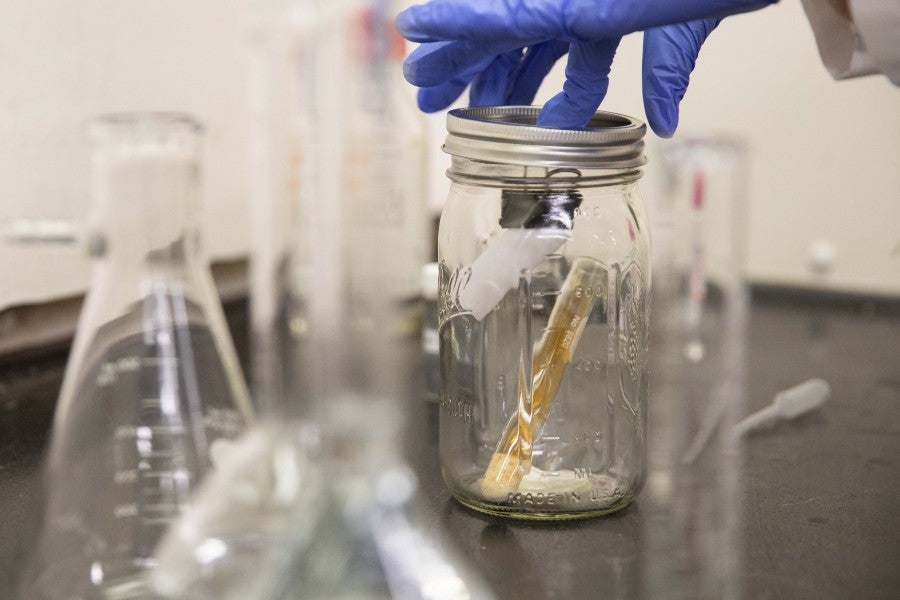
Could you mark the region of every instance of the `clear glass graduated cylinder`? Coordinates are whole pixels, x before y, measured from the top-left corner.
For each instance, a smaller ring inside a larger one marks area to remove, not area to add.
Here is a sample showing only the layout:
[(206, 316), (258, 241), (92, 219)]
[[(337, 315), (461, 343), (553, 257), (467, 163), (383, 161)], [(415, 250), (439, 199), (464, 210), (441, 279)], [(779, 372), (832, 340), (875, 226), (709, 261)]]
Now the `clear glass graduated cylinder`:
[(496, 107), (454, 111), (448, 119), (449, 136), (445, 149), (455, 156), (448, 174), (452, 184), (439, 229), (441, 390), (440, 451), (443, 476), (453, 495), (466, 506), (489, 513), (532, 519), (567, 519), (610, 513), (627, 505), (642, 488), (645, 472), (650, 261), (648, 224), (637, 183), (643, 162), (643, 125), (627, 117), (599, 112), (585, 131), (573, 132), (535, 127), (536, 107)]

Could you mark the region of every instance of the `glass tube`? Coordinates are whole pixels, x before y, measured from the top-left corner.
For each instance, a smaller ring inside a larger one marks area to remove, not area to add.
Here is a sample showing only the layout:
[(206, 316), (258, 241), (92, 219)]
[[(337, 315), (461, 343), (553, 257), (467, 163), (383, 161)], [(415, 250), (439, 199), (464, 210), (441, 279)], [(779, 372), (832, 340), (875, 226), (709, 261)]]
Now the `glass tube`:
[(602, 264), (588, 257), (579, 257), (574, 261), (551, 312), (547, 325), (532, 354), (532, 382), (524, 381), (524, 372), (519, 383), (519, 409), (510, 419), (481, 483), (482, 492), (488, 497), (503, 500), (517, 491), (522, 478), (530, 471), (533, 441), (539, 435), (544, 421), (549, 413), (556, 395), (594, 305), (596, 297), (593, 291), (606, 282), (606, 271)]
[[(256, 208), (253, 295), (254, 348), (259, 392), (269, 397), (266, 422), (241, 440), (238, 448), (200, 491), (194, 513), (183, 518), (159, 547), (155, 591), (167, 598), (359, 598), (492, 597), (431, 532), (418, 526), (411, 509), (416, 500), (416, 480), (402, 460), (399, 443), (404, 402), (415, 394), (418, 340), (407, 327), (409, 303), (400, 290), (418, 286), (418, 268), (412, 281), (397, 276), (412, 264), (402, 197), (409, 166), (403, 163), (399, 140), (404, 131), (391, 99), (390, 58), (393, 21), (386, 2), (342, 0), (296, 2), (288, 13), (280, 3), (262, 3), (269, 12), (251, 39), (254, 93), (252, 158), (256, 199), (268, 205)], [(285, 197), (290, 223), (284, 245), (272, 239)], [(295, 80), (291, 86), (272, 80), (283, 68)], [(435, 578), (458, 582), (436, 595)], [(281, 374), (273, 368), (272, 356), (280, 361)]]
[(673, 588), (687, 590), (686, 597), (740, 597), (740, 582), (736, 572), (741, 552), (740, 448), (731, 431), (743, 412), (747, 310), (747, 290), (743, 271), (744, 181), (745, 153), (739, 141), (702, 137), (663, 144), (660, 162), (665, 184), (648, 211), (656, 218), (654, 313), (650, 339), (653, 348), (651, 390), (653, 417), (650, 422), (651, 448), (644, 499), (651, 511), (667, 516), (650, 522), (643, 536), (650, 555), (646, 595), (664, 596)]

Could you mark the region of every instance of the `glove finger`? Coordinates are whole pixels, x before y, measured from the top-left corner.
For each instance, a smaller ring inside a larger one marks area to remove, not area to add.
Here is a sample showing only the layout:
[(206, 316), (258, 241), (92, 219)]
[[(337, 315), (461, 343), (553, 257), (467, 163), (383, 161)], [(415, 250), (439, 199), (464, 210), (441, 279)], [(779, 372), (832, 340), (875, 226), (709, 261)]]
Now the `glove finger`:
[(512, 84), (508, 97), (507, 103), (511, 105), (527, 105), (531, 104), (542, 82), (552, 69), (556, 62), (569, 51), (569, 43), (562, 39), (555, 39), (529, 48), (512, 77)]
[(545, 0), (511, 0), (492, 2), (481, 0), (432, 0), (426, 4), (411, 7), (400, 13), (396, 20), (396, 27), (405, 38), (421, 43), (448, 40), (488, 42), (499, 40), (548, 39), (563, 36), (572, 41), (584, 41), (620, 37), (625, 34), (650, 28), (702, 19), (720, 18), (761, 9), (779, 0), (705, 0), (701, 1), (643, 0), (616, 1), (588, 0), (575, 1)]
[(474, 78), (470, 91), (470, 106), (487, 106), (507, 104), (507, 99), (511, 82), (511, 76), (519, 65), (522, 58), (522, 50), (518, 49), (496, 57), (491, 63)]
[[(413, 6), (399, 13), (395, 21), (396, 29), (410, 41), (422, 43), (448, 40), (485, 42), (535, 39), (548, 40), (566, 32), (566, 7), (561, 8), (558, 0), (532, 0), (528, 2), (485, 2), (481, 0), (433, 0), (425, 4)], [(519, 42), (519, 48), (530, 44)]]
[(537, 125), (560, 128), (582, 128), (586, 126), (604, 98), (608, 89), (610, 68), (619, 42), (619, 38), (571, 44), (566, 71), (566, 81), (562, 92), (558, 94), (545, 104), (537, 119)]
[(677, 128), (679, 119), (679, 106), (688, 86), (690, 76), (702, 45), (708, 36), (719, 23), (719, 19), (708, 19), (651, 29), (644, 32), (643, 47), (643, 63), (642, 72), (644, 105), (650, 126), (656, 134), (662, 137), (671, 137)]
[(417, 102), (420, 110), (427, 113), (432, 113), (445, 109), (456, 101), (468, 85), (469, 81), (460, 81), (458, 78), (433, 87), (418, 89)]
[(451, 105), (480, 73), (492, 64), (492, 59), (488, 59), (468, 69), (461, 74), (434, 86), (420, 89), (417, 96), (419, 108), (425, 112), (434, 112), (442, 110)]
[[(411, 53), (404, 62), (404, 77), (411, 83), (419, 87), (431, 87), (461, 75), (482, 63), (488, 63), (496, 57), (533, 44), (529, 42), (514, 41), (503, 43), (438, 42), (422, 44)], [(534, 45), (543, 40), (535, 40)]]

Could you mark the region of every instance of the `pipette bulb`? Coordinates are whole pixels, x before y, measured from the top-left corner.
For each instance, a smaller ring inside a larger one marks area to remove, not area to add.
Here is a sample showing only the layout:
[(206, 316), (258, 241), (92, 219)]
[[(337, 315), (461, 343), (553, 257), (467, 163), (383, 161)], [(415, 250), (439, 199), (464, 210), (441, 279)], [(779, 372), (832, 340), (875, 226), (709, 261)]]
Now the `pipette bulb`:
[(821, 378), (815, 378), (778, 393), (775, 397), (773, 404), (782, 418), (792, 419), (823, 404), (830, 394), (830, 385)]

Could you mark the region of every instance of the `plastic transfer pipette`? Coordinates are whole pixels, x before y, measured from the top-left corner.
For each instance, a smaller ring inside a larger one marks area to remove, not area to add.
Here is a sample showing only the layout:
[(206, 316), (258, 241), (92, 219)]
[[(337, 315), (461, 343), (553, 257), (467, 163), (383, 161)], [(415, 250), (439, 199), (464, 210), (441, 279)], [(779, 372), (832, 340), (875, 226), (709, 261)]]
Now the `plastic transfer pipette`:
[[(779, 418), (792, 419), (824, 404), (830, 394), (830, 385), (822, 379), (814, 378), (778, 393), (770, 405), (747, 417), (732, 428), (732, 439), (737, 439), (749, 431)], [(690, 464), (694, 462), (706, 446), (717, 426), (725, 407), (723, 403), (717, 401), (709, 410), (701, 428), (682, 458), (682, 464)]]
[(762, 425), (778, 419), (793, 419), (803, 414), (819, 407), (828, 399), (831, 389), (827, 382), (819, 378), (814, 378), (778, 393), (770, 405), (744, 419), (733, 428), (732, 433), (735, 437), (739, 437), (752, 430)]

